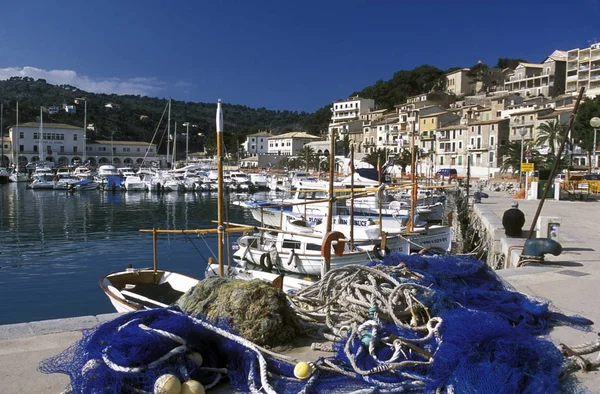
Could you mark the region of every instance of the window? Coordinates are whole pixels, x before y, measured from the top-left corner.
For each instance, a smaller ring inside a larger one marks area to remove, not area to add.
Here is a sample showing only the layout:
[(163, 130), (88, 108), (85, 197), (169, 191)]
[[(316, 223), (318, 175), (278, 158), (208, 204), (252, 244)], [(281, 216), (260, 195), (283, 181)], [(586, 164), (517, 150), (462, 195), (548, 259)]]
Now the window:
[(458, 141), (458, 149), (462, 149), (463, 146), (462, 141)]
[(38, 146), (36, 145), (33, 146), (33, 151), (36, 152), (38, 152)]
[(76, 137), (78, 137), (77, 134), (73, 134), (73, 141), (77, 141), (78, 138)]
[(494, 136), (491, 136), (490, 139), (490, 146), (493, 146), (495, 141), (495, 140)]
[(73, 153), (77, 153), (78, 152), (77, 147), (78, 146), (74, 146), (73, 149)]
[(60, 146), (60, 153), (64, 153), (64, 146)]
[(23, 139), (24, 137), (24, 132), (20, 131), (19, 134), (19, 138)]
[(33, 139), (35, 140), (39, 139), (39, 136), (37, 132), (36, 131), (33, 135)]
[(321, 245), (317, 244), (307, 243), (306, 246), (306, 250), (319, 251), (321, 250)]
[(24, 145), (19, 145), (19, 150), (20, 152), (24, 152)]
[(461, 165), (463, 164), (463, 156), (458, 156), (458, 163), (456, 164)]

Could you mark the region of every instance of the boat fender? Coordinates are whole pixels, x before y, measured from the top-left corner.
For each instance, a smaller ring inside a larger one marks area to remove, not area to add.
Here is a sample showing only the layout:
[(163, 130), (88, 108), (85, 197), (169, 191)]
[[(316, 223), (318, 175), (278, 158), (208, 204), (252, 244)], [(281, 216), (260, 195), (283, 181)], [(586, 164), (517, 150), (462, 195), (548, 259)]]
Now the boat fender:
[(382, 253), (381, 244), (375, 244), (373, 248), (373, 252), (376, 258), (377, 257), (378, 259), (382, 259), (386, 256), (390, 254), (390, 251), (388, 247), (386, 246), (384, 250), (385, 255), (383, 254)]
[(270, 272), (272, 271), (273, 265), (271, 257), (269, 253), (263, 253), (260, 258), (260, 264), (266, 272)]
[(327, 258), (331, 258), (331, 250), (333, 241), (338, 241), (334, 247), (334, 254), (337, 256), (342, 256), (344, 251), (345, 245), (345, 241), (339, 241), (345, 239), (344, 234), (338, 231), (333, 231), (328, 233), (324, 236), (323, 241), (321, 248), (321, 256)]
[[(290, 265), (294, 262), (295, 263), (296, 254), (294, 249), (292, 249), (289, 256), (287, 263), (288, 267)], [(297, 264), (294, 264), (294, 268), (296, 265)]]
[(378, 203), (381, 202), (385, 202), (385, 184), (384, 186), (383, 184), (378, 187), (375, 197), (376, 195), (376, 200)]
[(424, 247), (417, 253), (420, 255), (430, 256), (434, 256), (447, 255), (447, 251), (440, 247), (434, 246), (427, 246), (429, 247)]

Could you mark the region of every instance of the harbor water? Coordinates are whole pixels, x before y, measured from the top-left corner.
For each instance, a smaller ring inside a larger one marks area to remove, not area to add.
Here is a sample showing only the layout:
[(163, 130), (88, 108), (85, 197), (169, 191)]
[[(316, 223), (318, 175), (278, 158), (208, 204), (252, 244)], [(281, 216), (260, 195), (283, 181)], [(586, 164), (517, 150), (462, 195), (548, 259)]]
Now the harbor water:
[[(31, 190), (23, 183), (11, 183), (0, 186), (0, 324), (7, 324), (115, 312), (97, 283), (107, 273), (121, 270), (129, 264), (139, 268), (151, 267), (153, 263), (152, 233), (141, 233), (139, 229), (185, 229), (214, 228), (217, 212), (216, 193), (183, 193), (107, 192), (96, 190), (71, 193), (57, 190)], [(159, 267), (201, 278), (204, 274), (206, 259), (216, 253), (216, 235), (203, 236), (176, 234), (159, 234), (157, 245), (157, 259)], [(251, 213), (229, 203), (227, 213), (229, 221), (240, 223), (252, 223)], [(236, 236), (232, 234), (232, 244)]]

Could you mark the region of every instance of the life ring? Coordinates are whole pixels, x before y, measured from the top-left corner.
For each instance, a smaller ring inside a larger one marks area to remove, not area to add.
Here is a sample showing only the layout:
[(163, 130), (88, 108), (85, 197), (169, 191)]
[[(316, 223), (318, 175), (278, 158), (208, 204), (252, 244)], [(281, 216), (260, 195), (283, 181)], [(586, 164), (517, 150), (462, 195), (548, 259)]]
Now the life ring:
[(269, 272), (271, 272), (273, 268), (273, 264), (269, 253), (263, 253), (260, 258), (260, 264), (264, 271)]
[(382, 255), (381, 244), (375, 244), (373, 248), (373, 252), (375, 256), (376, 257), (381, 260), (382, 259), (386, 256), (390, 254), (390, 251), (388, 247), (386, 246), (384, 249), (385, 256), (383, 253)]
[(334, 248), (334, 254), (337, 256), (342, 256), (344, 251), (345, 241), (339, 241), (345, 239), (344, 234), (338, 231), (333, 231), (328, 233), (324, 236), (323, 241), (321, 248), (321, 256), (327, 259), (331, 258), (331, 245), (333, 241), (338, 241)]

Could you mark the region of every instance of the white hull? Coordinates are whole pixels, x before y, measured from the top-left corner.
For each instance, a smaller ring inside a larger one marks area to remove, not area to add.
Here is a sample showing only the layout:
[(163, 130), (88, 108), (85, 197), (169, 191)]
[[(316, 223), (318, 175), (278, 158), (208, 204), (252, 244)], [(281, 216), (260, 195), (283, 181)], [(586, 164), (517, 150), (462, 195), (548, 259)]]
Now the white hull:
[[(153, 270), (149, 268), (147, 269), (128, 269), (124, 271), (109, 274), (100, 280), (100, 286), (107, 296), (118, 313), (125, 313), (142, 309), (150, 309), (154, 308), (165, 307), (171, 304), (182, 294), (197, 284), (199, 280), (177, 273), (161, 270), (157, 270), (157, 276), (158, 280), (155, 284), (155, 275)], [(153, 297), (146, 292), (147, 288), (153, 288)], [(156, 295), (163, 297), (162, 302), (157, 299)]]
[(24, 173), (13, 173), (9, 175), (8, 180), (11, 182), (27, 182), (28, 180), (28, 175)]

